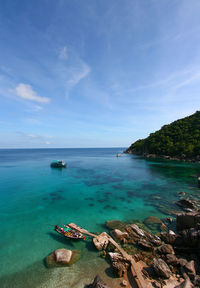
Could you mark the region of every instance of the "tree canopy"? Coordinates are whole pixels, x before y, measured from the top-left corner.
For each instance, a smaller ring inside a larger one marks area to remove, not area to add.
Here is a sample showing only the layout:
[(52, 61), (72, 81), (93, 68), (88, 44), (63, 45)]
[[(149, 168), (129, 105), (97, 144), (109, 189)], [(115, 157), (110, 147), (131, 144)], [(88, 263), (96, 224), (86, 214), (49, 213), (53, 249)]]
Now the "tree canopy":
[(151, 133), (147, 138), (138, 140), (131, 145), (126, 151), (126, 152), (138, 154), (151, 154), (172, 156), (182, 156), (183, 154), (188, 158), (200, 155), (200, 111), (198, 111), (190, 116), (175, 121), (170, 124), (164, 126), (159, 130), (154, 133)]

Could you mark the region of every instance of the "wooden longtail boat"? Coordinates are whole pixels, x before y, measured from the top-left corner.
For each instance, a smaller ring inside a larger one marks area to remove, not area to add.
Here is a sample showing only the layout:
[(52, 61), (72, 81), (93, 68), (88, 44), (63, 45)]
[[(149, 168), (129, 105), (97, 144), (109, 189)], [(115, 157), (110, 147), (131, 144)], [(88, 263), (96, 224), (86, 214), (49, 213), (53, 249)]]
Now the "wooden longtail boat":
[(59, 225), (55, 225), (55, 231), (59, 232), (58, 233), (63, 235), (68, 238), (76, 240), (80, 239), (84, 239), (85, 241), (85, 236), (81, 233), (73, 229), (71, 229), (67, 228), (67, 230), (58, 226)]

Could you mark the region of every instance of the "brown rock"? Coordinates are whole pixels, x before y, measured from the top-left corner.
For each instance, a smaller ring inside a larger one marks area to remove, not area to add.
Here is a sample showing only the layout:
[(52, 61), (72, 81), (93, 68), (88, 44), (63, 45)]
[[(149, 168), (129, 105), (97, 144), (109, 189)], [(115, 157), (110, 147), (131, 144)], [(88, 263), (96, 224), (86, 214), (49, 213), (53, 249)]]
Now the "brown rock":
[(169, 267), (165, 262), (165, 261), (160, 258), (158, 259), (154, 258), (153, 261), (153, 268), (155, 272), (157, 275), (158, 276), (162, 277), (167, 279), (170, 278), (171, 274), (171, 271)]
[(174, 288), (193, 288), (194, 287), (190, 280), (188, 279), (187, 279), (184, 281), (179, 285)]
[(177, 200), (176, 205), (182, 208), (183, 209), (190, 209), (196, 211), (198, 210), (195, 204), (190, 200), (184, 199), (182, 199), (178, 201)]
[(182, 267), (183, 267), (188, 263), (186, 259), (182, 258), (181, 258), (177, 261), (179, 261), (179, 265)]
[(148, 241), (147, 241), (144, 239), (140, 239), (137, 244), (142, 248), (145, 250), (150, 250), (150, 252), (153, 248), (153, 245)]
[(122, 231), (124, 231), (124, 230), (126, 226), (127, 225), (122, 222), (118, 220), (113, 220), (111, 221), (106, 221), (106, 225), (108, 229), (109, 228), (111, 230), (118, 229)]
[(150, 216), (144, 220), (144, 224), (146, 225), (153, 224), (162, 224), (162, 221), (158, 218), (154, 216)]
[(160, 234), (161, 238), (164, 242), (168, 244), (172, 244), (173, 245), (177, 237), (178, 236), (174, 233), (175, 234), (165, 232), (161, 232)]
[(94, 280), (92, 284), (89, 285), (89, 288), (111, 288), (99, 277), (101, 276), (97, 275)]
[(70, 261), (72, 256), (72, 252), (71, 250), (67, 250), (63, 248), (61, 249), (59, 249), (55, 250), (55, 259), (57, 263), (69, 264)]
[(126, 273), (128, 266), (129, 265), (121, 262), (112, 262), (112, 266), (114, 270), (118, 277), (121, 277), (119, 278), (124, 277), (122, 276)]
[(189, 262), (184, 266), (184, 268), (185, 270), (188, 275), (192, 281), (195, 279), (196, 273), (194, 262), (194, 260), (193, 260)]
[(176, 227), (178, 231), (180, 231), (185, 229), (196, 228), (200, 223), (200, 212), (189, 212), (191, 213), (186, 213), (178, 214), (176, 220)]
[(110, 233), (112, 237), (116, 239), (121, 241), (122, 240), (125, 238), (127, 238), (129, 236), (127, 232), (123, 232), (118, 229), (115, 229), (110, 232)]
[(179, 261), (177, 257), (173, 254), (167, 254), (166, 257), (166, 261), (168, 265), (177, 266), (179, 265)]
[(174, 251), (173, 247), (169, 244), (164, 244), (162, 245), (155, 250), (157, 251), (161, 254), (175, 254)]
[(48, 268), (54, 267), (58, 267), (69, 266), (76, 262), (80, 257), (80, 251), (76, 250), (70, 251), (72, 250), (67, 250), (63, 248), (64, 249), (58, 249), (56, 250), (48, 256), (46, 257), (45, 261)]
[(131, 224), (130, 226), (132, 229), (138, 236), (145, 237), (145, 234), (143, 230), (139, 228), (136, 224)]
[(93, 242), (94, 244), (97, 249), (97, 250), (101, 251), (100, 250), (106, 249), (107, 246), (109, 242), (107, 233), (106, 232), (102, 232), (101, 234), (94, 238), (93, 237)]

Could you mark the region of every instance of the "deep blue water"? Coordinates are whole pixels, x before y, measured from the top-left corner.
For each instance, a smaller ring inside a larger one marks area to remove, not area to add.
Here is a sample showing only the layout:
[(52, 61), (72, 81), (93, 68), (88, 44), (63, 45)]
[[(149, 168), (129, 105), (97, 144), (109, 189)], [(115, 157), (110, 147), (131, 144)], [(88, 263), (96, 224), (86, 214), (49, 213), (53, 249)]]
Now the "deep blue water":
[[(196, 177), (200, 172), (199, 165), (171, 161), (157, 160), (146, 160), (136, 156), (123, 154), (122, 157), (116, 157), (116, 153), (123, 152), (123, 148), (101, 148), (97, 149), (0, 149), (0, 214), (1, 226), (0, 249), (0, 287), (37, 287), (35, 280), (35, 271), (40, 267), (40, 279), (45, 278), (46, 269), (43, 262), (44, 258), (55, 249), (63, 247), (81, 250), (83, 255), (78, 265), (85, 262), (87, 257), (91, 257), (91, 266), (96, 267), (92, 261), (97, 261), (95, 252), (87, 247), (84, 243), (77, 243), (65, 242), (52, 230), (55, 224), (61, 225), (73, 222), (93, 232), (100, 232), (104, 230), (105, 221), (116, 219), (124, 221), (130, 221), (136, 219), (143, 220), (147, 217), (153, 215), (160, 217), (166, 217), (174, 207), (173, 203), (177, 200), (177, 192), (184, 190), (188, 196), (193, 195), (198, 198), (199, 191), (196, 184)], [(55, 159), (61, 159), (67, 162), (67, 169), (50, 169), (50, 162)], [(74, 275), (73, 267), (67, 271)], [(79, 287), (71, 283), (68, 287)], [(27, 274), (30, 282), (27, 286)]]

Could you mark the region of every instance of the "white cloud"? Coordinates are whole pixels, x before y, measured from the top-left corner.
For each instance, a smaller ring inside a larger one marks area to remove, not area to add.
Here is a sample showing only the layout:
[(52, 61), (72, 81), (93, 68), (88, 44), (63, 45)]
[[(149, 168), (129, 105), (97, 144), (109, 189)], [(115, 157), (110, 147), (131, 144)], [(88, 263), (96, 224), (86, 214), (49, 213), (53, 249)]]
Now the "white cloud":
[(37, 94), (30, 85), (22, 83), (21, 83), (12, 91), (16, 92), (14, 93), (21, 98), (42, 103), (48, 103), (50, 102), (50, 98), (46, 97), (42, 97), (38, 95)]
[(38, 139), (38, 138), (42, 138), (42, 136), (33, 134), (26, 134), (27, 137)]
[(60, 50), (59, 54), (59, 58), (63, 60), (67, 60), (68, 58), (68, 52), (67, 54), (68, 50), (67, 52), (67, 46), (65, 46)]
[(47, 145), (52, 144), (48, 141), (46, 141), (45, 144)]
[(72, 67), (71, 70), (71, 77), (68, 81), (68, 84), (72, 87), (73, 87), (79, 83), (81, 79), (85, 78), (90, 72), (90, 68), (87, 64), (83, 63), (82, 64), (80, 67)]

